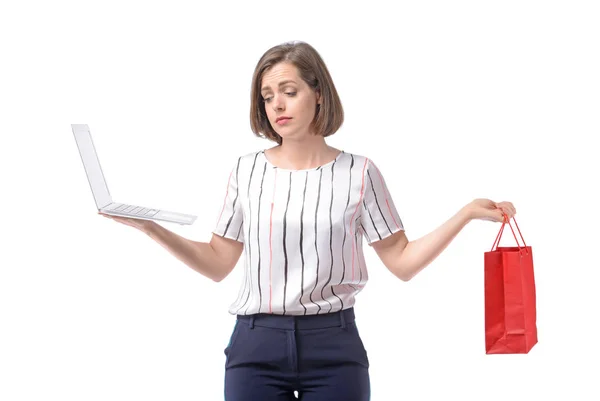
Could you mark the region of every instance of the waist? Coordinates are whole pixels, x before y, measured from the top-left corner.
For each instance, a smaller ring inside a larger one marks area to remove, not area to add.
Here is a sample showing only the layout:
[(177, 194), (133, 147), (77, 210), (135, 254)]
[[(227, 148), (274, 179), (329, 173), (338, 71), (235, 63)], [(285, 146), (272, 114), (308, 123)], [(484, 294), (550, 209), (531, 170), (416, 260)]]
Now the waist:
[(354, 322), (355, 318), (354, 307), (350, 307), (341, 311), (321, 314), (303, 315), (282, 315), (259, 313), (261, 314), (241, 315), (237, 315), (237, 321), (253, 326), (257, 326), (284, 329), (314, 329), (336, 327), (344, 327), (348, 323)]

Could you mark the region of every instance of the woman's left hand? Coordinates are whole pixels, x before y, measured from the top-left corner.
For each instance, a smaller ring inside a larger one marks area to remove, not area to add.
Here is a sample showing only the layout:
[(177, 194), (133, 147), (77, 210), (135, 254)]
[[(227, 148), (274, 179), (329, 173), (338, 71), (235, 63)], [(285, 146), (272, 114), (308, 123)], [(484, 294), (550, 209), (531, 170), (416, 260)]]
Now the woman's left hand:
[(505, 220), (509, 220), (516, 214), (516, 210), (513, 204), (510, 202), (503, 201), (498, 203), (488, 199), (476, 199), (465, 206), (466, 215), (471, 219), (478, 219), (496, 222), (502, 222)]

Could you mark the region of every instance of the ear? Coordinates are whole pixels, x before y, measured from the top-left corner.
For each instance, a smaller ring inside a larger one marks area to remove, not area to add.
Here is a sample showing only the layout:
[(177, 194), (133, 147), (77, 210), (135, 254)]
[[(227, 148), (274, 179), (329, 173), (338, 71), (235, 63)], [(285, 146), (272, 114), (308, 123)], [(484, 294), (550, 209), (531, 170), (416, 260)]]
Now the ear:
[(318, 104), (320, 105), (322, 102), (322, 97), (320, 92), (321, 91), (317, 89), (316, 91), (317, 103)]

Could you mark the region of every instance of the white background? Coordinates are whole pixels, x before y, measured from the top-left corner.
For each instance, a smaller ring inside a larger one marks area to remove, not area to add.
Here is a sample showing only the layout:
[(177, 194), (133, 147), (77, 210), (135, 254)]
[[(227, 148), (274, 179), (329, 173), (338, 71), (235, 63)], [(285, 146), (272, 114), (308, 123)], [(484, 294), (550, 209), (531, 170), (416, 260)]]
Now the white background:
[[(431, 232), (475, 197), (512, 201), (518, 210), (517, 221), (528, 245), (533, 246), (537, 291), (539, 342), (528, 355), (484, 355), (483, 253), (490, 249), (500, 224), (472, 221), (434, 262), (407, 284), (388, 273), (373, 250), (365, 244), (370, 281), (356, 301), (357, 323), (371, 362), (372, 401), (455, 399), (474, 400), (599, 399), (598, 378), (598, 228), (598, 148), (600, 92), (600, 14), (594, 1), (447, 1), (336, 3), (300, 2), (159, 2), (105, 1), (3, 2), (0, 8), (0, 156), (2, 229), (0, 251), (0, 400), (222, 400), (225, 353), (235, 318), (226, 311), (235, 298), (242, 278), (241, 261), (229, 277), (217, 284), (191, 270), (141, 232), (98, 216), (69, 124), (88, 123), (114, 200), (199, 215), (194, 226), (163, 225), (179, 234), (198, 241), (209, 241), (223, 201), (228, 175), (238, 156), (275, 145), (252, 134), (249, 125), (250, 80), (257, 61), (266, 50), (287, 40), (304, 40), (316, 48), (327, 63), (347, 113), (343, 127), (326, 141), (332, 146), (372, 158), (383, 173), (411, 241)], [(501, 245), (515, 244), (511, 231), (506, 230)]]

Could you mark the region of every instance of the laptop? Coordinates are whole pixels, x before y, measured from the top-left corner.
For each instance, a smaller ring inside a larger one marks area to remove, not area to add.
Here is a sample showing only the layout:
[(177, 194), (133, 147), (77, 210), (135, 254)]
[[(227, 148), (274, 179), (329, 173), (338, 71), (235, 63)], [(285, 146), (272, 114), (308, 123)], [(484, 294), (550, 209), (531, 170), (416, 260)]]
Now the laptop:
[(180, 225), (192, 225), (196, 219), (196, 216), (153, 208), (113, 202), (105, 180), (97, 154), (94, 146), (89, 128), (87, 124), (71, 124), (72, 130), (74, 135), (93, 196), (95, 200), (98, 211), (109, 215), (120, 216), (139, 219), (163, 221), (182, 224)]

